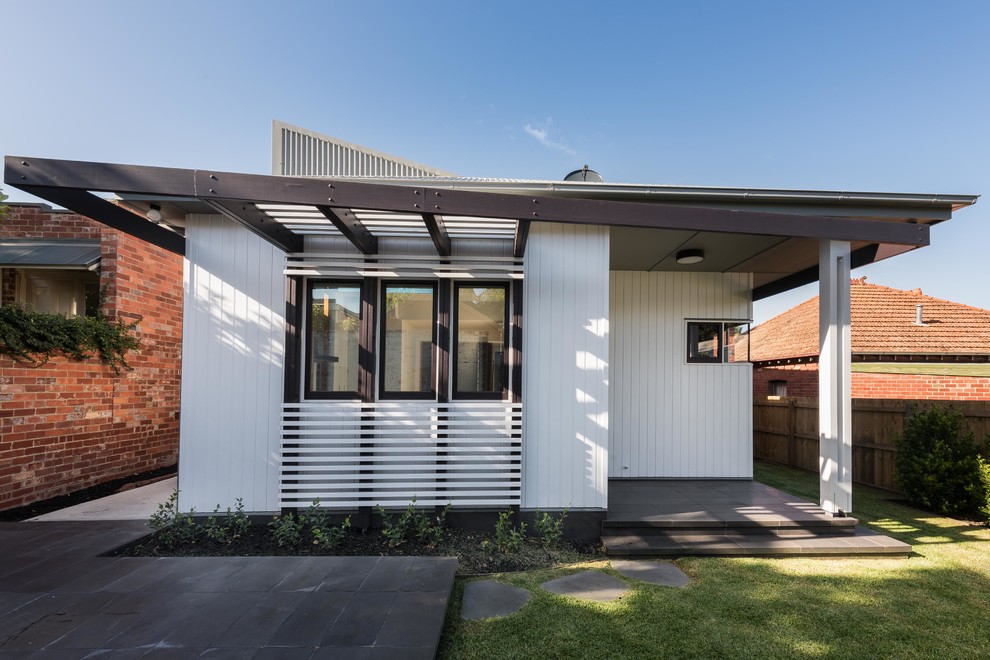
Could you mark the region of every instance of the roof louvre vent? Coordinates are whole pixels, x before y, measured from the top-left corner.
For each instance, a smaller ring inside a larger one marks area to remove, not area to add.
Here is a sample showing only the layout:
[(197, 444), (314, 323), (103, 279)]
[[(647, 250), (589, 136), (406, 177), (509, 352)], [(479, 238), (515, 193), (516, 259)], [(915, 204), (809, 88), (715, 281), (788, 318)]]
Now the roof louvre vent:
[(593, 170), (589, 169), (587, 163), (583, 168), (570, 172), (564, 177), (564, 181), (573, 182), (581, 182), (600, 183), (604, 181), (600, 174)]

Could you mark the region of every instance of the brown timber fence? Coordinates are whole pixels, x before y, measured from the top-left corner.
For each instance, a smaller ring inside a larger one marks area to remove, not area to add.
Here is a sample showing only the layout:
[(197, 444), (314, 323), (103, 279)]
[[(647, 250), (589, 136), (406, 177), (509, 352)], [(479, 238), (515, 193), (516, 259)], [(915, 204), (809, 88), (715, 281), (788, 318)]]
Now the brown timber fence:
[[(890, 490), (897, 491), (894, 475), (894, 461), (897, 450), (895, 440), (903, 431), (906, 416), (914, 411), (928, 409), (934, 404), (951, 407), (965, 416), (965, 428), (973, 432), (977, 442), (981, 444), (990, 432), (990, 401), (963, 402), (953, 401), (854, 399), (852, 403), (852, 471), (853, 481)], [(771, 398), (754, 401), (753, 421), (754, 427), (754, 457), (760, 459), (817, 472), (819, 455), (818, 418), (818, 398)]]

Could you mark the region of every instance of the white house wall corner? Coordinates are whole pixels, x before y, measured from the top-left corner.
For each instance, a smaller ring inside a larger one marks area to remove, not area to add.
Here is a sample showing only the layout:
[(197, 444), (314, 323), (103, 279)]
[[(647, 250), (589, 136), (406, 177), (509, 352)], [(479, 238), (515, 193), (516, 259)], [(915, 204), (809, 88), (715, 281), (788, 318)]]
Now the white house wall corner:
[(686, 319), (749, 320), (752, 312), (752, 275), (742, 273), (612, 271), (610, 279), (610, 381), (609, 476), (613, 478), (752, 478), (752, 366), (747, 362), (719, 364), (686, 363)]
[(605, 227), (534, 223), (530, 230), (524, 267), (523, 354), (523, 417), (522, 508), (540, 508), (605, 509), (607, 505), (609, 402), (609, 231)]
[(184, 276), (182, 388), (179, 473), (179, 505), (182, 510), (210, 511), (218, 504), (223, 508), (233, 505), (241, 497), (246, 511), (267, 512), (278, 510), (279, 445), (284, 376), (285, 338), (285, 253), (252, 232), (221, 215), (192, 215), (187, 216)]

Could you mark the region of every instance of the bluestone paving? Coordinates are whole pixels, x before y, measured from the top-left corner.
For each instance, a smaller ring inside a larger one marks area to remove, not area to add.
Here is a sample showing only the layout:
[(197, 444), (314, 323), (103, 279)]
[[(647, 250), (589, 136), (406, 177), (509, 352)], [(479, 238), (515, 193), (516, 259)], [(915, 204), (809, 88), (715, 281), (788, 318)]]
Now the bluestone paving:
[(613, 559), (610, 563), (615, 570), (625, 577), (654, 584), (676, 587), (685, 587), (689, 582), (691, 578), (672, 563), (644, 560), (623, 560)]
[(545, 590), (555, 594), (567, 596), (582, 600), (605, 602), (616, 600), (626, 594), (629, 590), (625, 583), (614, 577), (597, 570), (587, 570), (543, 583), (541, 587)]
[(438, 643), (456, 567), (454, 558), (380, 557), (258, 557), (140, 558), (100, 556), (149, 533), (145, 523), (136, 521), (0, 523), (0, 553), (5, 559), (0, 570), (0, 660), (11, 658), (259, 658), (433, 657)]
[(505, 616), (519, 611), (530, 600), (530, 593), (522, 588), (490, 580), (468, 582), (464, 587), (461, 612), (461, 617), (466, 620), (474, 620)]

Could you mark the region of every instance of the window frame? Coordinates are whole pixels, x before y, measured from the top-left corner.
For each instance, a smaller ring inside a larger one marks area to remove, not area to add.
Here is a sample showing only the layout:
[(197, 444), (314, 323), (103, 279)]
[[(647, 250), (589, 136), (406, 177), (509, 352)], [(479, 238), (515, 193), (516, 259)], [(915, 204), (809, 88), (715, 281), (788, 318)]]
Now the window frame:
[[(508, 380), (509, 376), (508, 363), (508, 355), (510, 347), (510, 299), (511, 289), (509, 283), (504, 281), (454, 281), (452, 285), (452, 307), (450, 336), (450, 364), (451, 400), (503, 401), (507, 399), (509, 393)], [(459, 340), (459, 310), (460, 292), (461, 288), (498, 288), (504, 290), (503, 321), (502, 362), (499, 369), (500, 373), (501, 387), (500, 391), (480, 392), (459, 391), (457, 380), (457, 364)]]
[(363, 305), (360, 304), (362, 287), (362, 281), (358, 279), (337, 278), (325, 279), (308, 279), (305, 289), (305, 318), (304, 355), (303, 394), (305, 400), (354, 400), (360, 398), (360, 359), (361, 343), (360, 328), (358, 336), (358, 359), (355, 365), (358, 370), (359, 378), (358, 387), (352, 391), (329, 391), (312, 390), (310, 385), (312, 372), (313, 360), (312, 298), (314, 289), (320, 286), (339, 286), (356, 287), (359, 295), (359, 308), (358, 313), (359, 329), (363, 319)]
[[(378, 385), (377, 392), (379, 401), (428, 400), (437, 400), (438, 341), (439, 307), (439, 282), (435, 280), (398, 280), (382, 281), (379, 287), (378, 305), (378, 337), (375, 345), (378, 355), (376, 360)], [(391, 287), (395, 288), (406, 287), (427, 287), (431, 289), (433, 297), (431, 327), (430, 390), (414, 392), (391, 391), (385, 390), (385, 368), (387, 335), (385, 326), (386, 320), (386, 302), (387, 290)]]
[[(746, 365), (751, 364), (750, 360), (740, 361), (728, 361), (728, 353), (725, 349), (725, 336), (728, 326), (737, 326), (742, 325), (751, 326), (752, 320), (719, 318), (709, 319), (687, 318), (684, 322), (684, 355), (686, 364), (695, 365)], [(719, 330), (717, 336), (718, 347), (717, 348), (718, 354), (717, 358), (691, 357), (691, 351), (692, 345), (690, 328), (691, 324), (719, 324)], [(749, 342), (749, 333), (747, 329), (747, 342)]]

